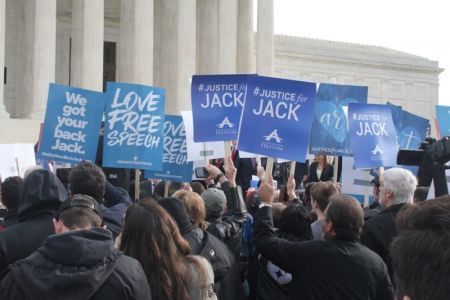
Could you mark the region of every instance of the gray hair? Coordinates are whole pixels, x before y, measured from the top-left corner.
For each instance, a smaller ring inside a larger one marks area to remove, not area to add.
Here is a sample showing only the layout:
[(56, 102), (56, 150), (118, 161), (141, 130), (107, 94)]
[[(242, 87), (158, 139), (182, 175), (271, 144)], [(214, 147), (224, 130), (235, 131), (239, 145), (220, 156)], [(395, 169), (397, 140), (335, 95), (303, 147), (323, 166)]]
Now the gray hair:
[(392, 168), (385, 171), (383, 175), (383, 180), (382, 184), (385, 191), (393, 193), (393, 204), (408, 203), (413, 203), (414, 192), (416, 188), (417, 184), (417, 180), (415, 176), (408, 170), (400, 168)]

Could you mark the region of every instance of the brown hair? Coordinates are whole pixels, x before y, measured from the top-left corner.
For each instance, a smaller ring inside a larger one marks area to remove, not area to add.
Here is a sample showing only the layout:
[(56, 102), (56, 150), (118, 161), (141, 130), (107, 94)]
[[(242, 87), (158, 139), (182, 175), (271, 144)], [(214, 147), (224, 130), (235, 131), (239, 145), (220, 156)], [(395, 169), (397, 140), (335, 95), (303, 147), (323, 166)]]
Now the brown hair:
[(391, 254), (393, 265), (398, 300), (407, 295), (414, 299), (447, 299), (450, 294), (450, 286), (448, 282), (448, 275), (450, 271), (450, 195), (445, 195), (432, 200), (419, 202), (412, 205), (406, 204), (397, 215), (397, 226), (399, 233), (391, 244)]
[(273, 218), (273, 220), (275, 228), (278, 228), (280, 223), (282, 214), (286, 207), (286, 204), (285, 204), (281, 202), (276, 202), (272, 204)]
[(178, 199), (183, 202), (192, 224), (201, 228), (202, 229), (206, 230), (208, 225), (206, 221), (205, 222), (206, 214), (205, 205), (203, 199), (197, 193), (183, 190), (179, 190), (173, 194), (173, 197)]
[(327, 182), (318, 182), (313, 185), (310, 192), (312, 200), (317, 202), (319, 209), (323, 212), (327, 207), (330, 202), (330, 197), (333, 195), (338, 193), (338, 189), (335, 184), (329, 181)]
[(141, 263), (147, 278), (154, 299), (158, 299), (167, 300), (171, 299), (190, 300), (189, 290), (190, 284), (189, 268), (188, 264), (193, 264), (199, 273), (202, 280), (206, 278), (203, 269), (195, 259), (188, 256), (190, 249), (188, 242), (182, 238), (176, 223), (168, 213), (158, 203), (142, 201), (129, 207), (126, 214), (124, 228), (121, 236), (120, 249), (125, 254), (135, 258)]
[(359, 239), (364, 221), (364, 214), (360, 204), (356, 199), (350, 196), (342, 194), (335, 194), (330, 197), (330, 203), (325, 212), (326, 219), (332, 223), (335, 233), (338, 238), (355, 240)]

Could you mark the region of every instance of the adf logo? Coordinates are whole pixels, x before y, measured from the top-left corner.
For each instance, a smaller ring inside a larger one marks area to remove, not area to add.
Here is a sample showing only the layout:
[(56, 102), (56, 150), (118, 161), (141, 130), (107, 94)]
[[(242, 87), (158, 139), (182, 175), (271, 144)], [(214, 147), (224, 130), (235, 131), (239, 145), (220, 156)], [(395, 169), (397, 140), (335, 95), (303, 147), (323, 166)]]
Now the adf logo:
[(370, 151), (372, 155), (383, 155), (383, 151), (379, 144), (378, 143), (372, 151)]
[(264, 137), (265, 141), (269, 142), (273, 139), (276, 139), (274, 140), (278, 143), (280, 143), (284, 140), (283, 139), (279, 137), (278, 133), (278, 129), (276, 129), (272, 131), (269, 135), (265, 136)]
[(228, 117), (225, 117), (223, 121), (215, 126), (219, 127), (218, 128), (222, 129), (226, 126), (228, 126), (228, 128), (234, 128), (235, 124), (234, 124), (229, 121)]

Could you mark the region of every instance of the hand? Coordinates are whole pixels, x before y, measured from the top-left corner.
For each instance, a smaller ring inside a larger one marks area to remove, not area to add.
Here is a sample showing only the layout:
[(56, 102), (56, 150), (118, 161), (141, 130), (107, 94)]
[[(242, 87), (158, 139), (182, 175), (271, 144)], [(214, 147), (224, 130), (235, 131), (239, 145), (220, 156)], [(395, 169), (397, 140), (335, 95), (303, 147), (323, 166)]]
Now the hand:
[(224, 165), (225, 175), (229, 182), (231, 187), (235, 187), (236, 185), (236, 178), (237, 170), (235, 167), (231, 158), (231, 156), (228, 156), (225, 161)]
[(295, 190), (296, 184), (295, 180), (293, 176), (290, 176), (288, 180), (287, 188), (287, 192), (288, 200), (291, 201), (294, 199), (298, 198), (297, 197), (295, 193)]
[(274, 193), (275, 191), (272, 184), (273, 179), (271, 175), (269, 179), (270, 180), (262, 180), (261, 184), (259, 188), (259, 197), (261, 201), (267, 204), (272, 205), (273, 201)]
[(222, 173), (220, 169), (218, 167), (209, 164), (204, 167), (207, 169), (209, 175), (208, 175), (207, 179), (212, 179), (214, 180), (217, 176), (218, 174)]
[(264, 180), (265, 176), (265, 172), (264, 168), (263, 168), (260, 166), (258, 166), (257, 169), (257, 177), (258, 177), (260, 181)]

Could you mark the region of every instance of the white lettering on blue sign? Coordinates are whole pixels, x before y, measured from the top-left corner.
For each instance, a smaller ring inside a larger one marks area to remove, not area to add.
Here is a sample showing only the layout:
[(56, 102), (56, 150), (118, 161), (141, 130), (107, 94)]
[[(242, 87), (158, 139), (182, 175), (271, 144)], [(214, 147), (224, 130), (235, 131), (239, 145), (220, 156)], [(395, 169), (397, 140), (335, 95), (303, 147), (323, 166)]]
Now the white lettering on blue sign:
[(274, 108), (271, 100), (267, 100), (265, 104), (264, 99), (260, 99), (260, 104), (258, 110), (253, 109), (253, 113), (256, 115), (269, 116), (273, 118), (284, 119), (289, 119), (287, 120), (295, 119), (295, 121), (298, 121), (297, 111), (301, 105), (297, 104), (290, 103), (288, 104), (284, 102), (278, 102)]

